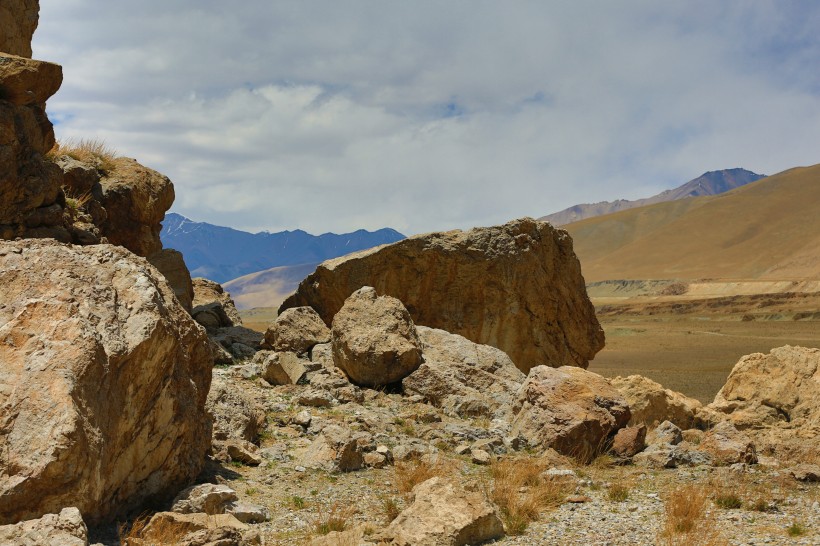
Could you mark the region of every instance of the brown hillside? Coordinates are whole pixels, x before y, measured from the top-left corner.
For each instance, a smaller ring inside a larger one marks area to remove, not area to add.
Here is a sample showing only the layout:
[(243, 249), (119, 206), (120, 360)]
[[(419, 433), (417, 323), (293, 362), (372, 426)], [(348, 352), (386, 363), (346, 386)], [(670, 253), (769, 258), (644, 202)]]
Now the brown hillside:
[(719, 195), (656, 204), (572, 223), (564, 227), (573, 236), (575, 251), (583, 265), (583, 273), (587, 282), (611, 279), (700, 279), (704, 278), (787, 279), (820, 278), (820, 165), (792, 169)]
[(248, 309), (260, 307), (270, 307), (277, 308), (298, 286), (301, 281), (316, 269), (317, 263), (288, 266), (280, 266), (242, 276), (227, 282), (223, 286), (231, 295), (238, 309)]

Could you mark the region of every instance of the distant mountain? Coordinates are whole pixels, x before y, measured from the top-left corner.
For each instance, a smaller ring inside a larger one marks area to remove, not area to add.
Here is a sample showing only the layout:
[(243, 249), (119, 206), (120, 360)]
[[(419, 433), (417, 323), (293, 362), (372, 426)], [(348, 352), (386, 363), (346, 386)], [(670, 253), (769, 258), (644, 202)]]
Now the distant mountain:
[(371, 232), (364, 230), (343, 234), (326, 233), (316, 237), (301, 230), (272, 233), (263, 232), (254, 234), (229, 228), (191, 220), (175, 213), (168, 213), (165, 218), (160, 235), (163, 245), (167, 248), (173, 248), (182, 252), (186, 264), (194, 277), (205, 277), (221, 283), (252, 273), (280, 266), (319, 263), (327, 259), (403, 239), (404, 235), (392, 229), (386, 228)]
[(249, 274), (229, 281), (222, 286), (230, 293), (236, 305), (240, 310), (263, 307), (278, 308), (288, 295), (294, 292), (301, 281), (314, 271), (319, 264), (314, 263), (289, 266), (281, 266)]
[(681, 279), (788, 280), (793, 281), (820, 280), (820, 165), (791, 169), (721, 194), (659, 203), (580, 221), (564, 226), (571, 236), (587, 282), (621, 279)]
[(765, 176), (740, 168), (708, 172), (676, 188), (665, 191), (651, 197), (632, 201), (628, 200), (607, 201), (591, 204), (580, 204), (540, 218), (555, 225), (564, 225), (585, 219), (652, 204), (694, 197), (720, 194), (760, 179)]

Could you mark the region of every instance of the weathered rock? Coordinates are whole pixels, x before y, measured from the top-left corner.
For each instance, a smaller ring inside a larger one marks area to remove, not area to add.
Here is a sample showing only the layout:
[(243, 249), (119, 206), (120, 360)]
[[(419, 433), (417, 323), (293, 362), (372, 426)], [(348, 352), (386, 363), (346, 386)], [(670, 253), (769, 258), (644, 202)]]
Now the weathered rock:
[(651, 443), (658, 445), (668, 444), (669, 445), (678, 445), (683, 439), (683, 435), (681, 429), (673, 423), (669, 421), (664, 421), (654, 429), (651, 435)]
[(230, 386), (224, 379), (214, 377), (207, 399), (206, 408), (213, 416), (214, 421), (213, 430), (214, 439), (222, 441), (231, 438), (254, 442), (265, 423), (265, 415), (263, 410), (243, 391)]
[(490, 346), (476, 344), (461, 336), (436, 329), (419, 326), (417, 330), (422, 346), (424, 363), (401, 382), (405, 394), (417, 394), (423, 396), (432, 405), (443, 408), (448, 413), (465, 417), (506, 417), (525, 378), (503, 351)]
[(330, 330), (315, 311), (309, 307), (295, 307), (283, 311), (265, 333), (265, 343), (275, 351), (287, 351), (299, 354), (305, 353), (318, 344), (330, 342), (331, 336)]
[[(210, 330), (222, 327), (241, 326), (242, 321), (233, 301), (230, 297), (218, 283), (202, 278), (194, 278), (192, 282), (194, 292), (193, 303), (193, 317)], [(215, 318), (208, 317), (207, 319), (198, 316), (206, 311)]]
[(636, 454), (632, 458), (632, 462), (637, 465), (658, 469), (669, 468), (675, 468), (679, 466), (688, 466), (711, 465), (714, 461), (711, 455), (686, 442), (682, 442), (676, 445), (666, 444), (655, 444), (651, 445), (641, 452)]
[(0, 447), (0, 522), (15, 521), (57, 511), (66, 506), (77, 506), (89, 523), (106, 520), (139, 507), (145, 499), (170, 497), (199, 473), (210, 445), (211, 422), (204, 408), (211, 379), (212, 360), (205, 333), (178, 304), (164, 278), (150, 264), (118, 246), (71, 247), (50, 241), (0, 242), (0, 377)]
[(156, 544), (158, 540), (171, 541), (174, 545), (185, 546), (239, 546), (246, 543), (242, 538), (242, 532), (247, 531), (249, 527), (230, 514), (221, 514), (211, 515), (204, 513), (195, 513), (185, 514), (174, 512), (159, 512), (154, 515), (140, 534), (141, 539), (131, 539), (130, 544), (146, 546)]
[(616, 456), (624, 458), (629, 458), (642, 451), (645, 447), (646, 429), (646, 425), (637, 425), (639, 426), (628, 427), (620, 429), (616, 434), (614, 438), (611, 450)]
[(742, 357), (734, 367), (725, 384), (707, 409), (725, 415), (738, 429), (750, 429), (766, 427), (776, 427), (793, 431), (794, 435), (804, 438), (815, 438), (820, 436), (820, 349), (787, 346), (771, 349), (768, 354), (756, 353)]
[(231, 460), (240, 462), (252, 466), (257, 466), (262, 463), (262, 459), (258, 452), (259, 450), (257, 446), (247, 441), (234, 439), (229, 439), (225, 444), (225, 449)]
[(294, 352), (281, 352), (261, 351), (256, 354), (254, 361), (261, 364), (262, 376), (265, 380), (274, 385), (298, 384), (304, 377), (306, 372), (305, 360), (299, 357)]
[(200, 512), (212, 515), (225, 513), (227, 507), (238, 500), (237, 492), (225, 485), (208, 483), (189, 487), (180, 492), (174, 500), (170, 511), (185, 514), (196, 513)]
[(0, 99), (5, 100), (17, 105), (42, 104), (60, 88), (62, 81), (62, 67), (56, 64), (8, 54), (0, 52)]
[(334, 317), (332, 327), (332, 348), (335, 365), (344, 371), (354, 384), (373, 387), (386, 385), (400, 381), (418, 368), (422, 359), (421, 345), (416, 329), (408, 312), (399, 300), (388, 296), (378, 296), (372, 287), (363, 287), (352, 294)]
[(39, 0), (4, 0), (0, 5), (0, 52), (5, 52), (26, 57), (32, 57), (31, 41), (33, 34), (38, 25), (39, 7)]
[(78, 509), (73, 508), (64, 508), (57, 514), (46, 514), (38, 519), (24, 521), (14, 524), (0, 526), (0, 543), (18, 546), (35, 546), (50, 545), (73, 546), (87, 546), (88, 542), (86, 526)]
[(554, 228), (547, 223), (525, 218), (494, 227), (420, 235), (391, 244), (327, 261), (301, 283), (296, 293), (284, 302), (279, 311), (300, 306), (312, 306), (329, 325), (348, 296), (363, 286), (373, 286), (378, 293), (398, 298), (407, 307), (414, 323), (459, 334), (474, 342), (494, 346), (506, 352), (519, 368), (525, 372), (537, 364), (585, 366), (604, 345), (604, 335), (587, 295), (579, 263), (572, 249), (572, 241), (566, 231)]
[(243, 523), (249, 524), (262, 523), (270, 519), (270, 514), (267, 508), (255, 504), (243, 502), (236, 502), (228, 506), (226, 512), (232, 515)]
[(185, 309), (190, 313), (192, 312), (193, 292), (192, 280), (187, 267), (183, 259), (183, 255), (178, 251), (173, 249), (164, 249), (149, 256), (148, 261), (161, 272), (171, 286), (175, 295)]
[(317, 368), (334, 368), (332, 346), (330, 343), (316, 344), (310, 351), (310, 358), (311, 362), (318, 365)]
[(748, 436), (737, 430), (730, 422), (722, 422), (706, 433), (700, 445), (700, 450), (709, 453), (717, 463), (726, 465), (736, 463), (757, 464), (757, 457), (755, 445)]
[(588, 460), (606, 449), (609, 439), (630, 420), (630, 412), (625, 400), (603, 377), (576, 367), (566, 366), (557, 369), (544, 366), (539, 366), (532, 369), (519, 392), (513, 408), (512, 435), (522, 435), (532, 447), (552, 448), (560, 453), (584, 460)]
[(468, 491), (440, 477), (434, 477), (415, 486), (412, 491), (414, 498), (413, 503), (395, 518), (388, 527), (374, 536), (377, 542), (381, 540), (389, 544), (399, 546), (428, 546), (451, 545), (456, 546), (481, 543), (504, 536), (503, 526), (493, 507), (481, 493)]
[(121, 157), (113, 160), (113, 169), (105, 174), (100, 181), (102, 191), (100, 202), (107, 212), (107, 218), (99, 228), (110, 243), (123, 246), (140, 256), (148, 256), (162, 249), (160, 238), (161, 222), (174, 200), (174, 187), (169, 178), (129, 158)]
[(300, 393), (297, 398), (297, 402), (299, 405), (311, 407), (331, 407), (334, 403), (335, 399), (333, 395), (325, 390), (315, 389), (308, 389)]
[(632, 417), (629, 424), (646, 424), (649, 428), (663, 421), (670, 421), (679, 427), (685, 429), (691, 428), (696, 420), (696, 415), (702, 404), (697, 400), (663, 387), (658, 383), (640, 375), (631, 375), (627, 377), (615, 377), (608, 381), (621, 393), (628, 403)]
[(820, 482), (820, 465), (815, 464), (801, 463), (789, 468), (787, 471), (795, 480), (805, 482)]
[(300, 460), (302, 465), (308, 468), (316, 468), (334, 472), (347, 472), (361, 469), (364, 465), (364, 445), (370, 436), (365, 433), (352, 433), (348, 429), (335, 425), (328, 425), (323, 428), (321, 432), (306, 450)]

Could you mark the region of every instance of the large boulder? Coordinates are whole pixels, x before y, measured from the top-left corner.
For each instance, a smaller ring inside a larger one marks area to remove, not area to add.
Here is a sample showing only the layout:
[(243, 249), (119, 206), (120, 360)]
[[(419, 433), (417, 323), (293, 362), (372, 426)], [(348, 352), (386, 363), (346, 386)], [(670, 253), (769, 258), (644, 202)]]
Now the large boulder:
[(284, 310), (268, 328), (265, 333), (265, 343), (275, 351), (287, 351), (302, 354), (312, 349), (315, 345), (330, 342), (331, 332), (316, 312), (311, 307), (296, 307)]
[(363, 286), (373, 286), (378, 293), (398, 298), (407, 308), (415, 323), (459, 334), (474, 342), (493, 346), (505, 351), (524, 373), (536, 365), (585, 367), (604, 344), (604, 333), (595, 317), (594, 309), (587, 296), (579, 262), (573, 251), (571, 239), (567, 232), (528, 217), (495, 227), (419, 235), (391, 244), (326, 261), (319, 266), (280, 307), (280, 312), (292, 307), (312, 306), (329, 325), (349, 295)]
[(147, 262), (124, 249), (110, 245), (71, 247), (52, 241), (0, 242), (0, 386), (0, 523), (41, 516), (68, 506), (77, 506), (90, 523), (108, 520), (141, 506), (148, 499), (155, 501), (171, 496), (199, 473), (210, 445), (211, 423), (204, 407), (211, 379), (212, 359), (205, 333), (178, 303), (164, 278)]
[(629, 422), (631, 416), (627, 401), (603, 377), (576, 367), (562, 367), (557, 369), (544, 366), (540, 366), (532, 369), (519, 392), (513, 408), (512, 434), (526, 439), (532, 447), (553, 448), (560, 453), (582, 460), (589, 460), (606, 449), (612, 436)]
[(468, 417), (506, 418), (525, 377), (504, 352), (491, 346), (476, 344), (461, 336), (436, 329), (418, 326), (417, 331), (422, 344), (424, 361), (419, 368), (402, 381), (403, 390), (407, 394), (417, 394), (423, 396), (429, 403), (442, 408), (449, 414)]
[(78, 509), (71, 507), (62, 509), (59, 513), (45, 514), (41, 518), (23, 521), (18, 523), (0, 526), (0, 543), (17, 546), (36, 546), (49, 545), (72, 546), (88, 546), (87, 528)]
[(625, 398), (629, 406), (631, 414), (630, 424), (645, 424), (651, 428), (665, 421), (670, 421), (682, 429), (689, 429), (695, 424), (697, 413), (703, 405), (697, 400), (671, 390), (648, 378), (638, 375), (632, 375), (625, 377), (619, 376), (608, 380)]
[(0, 5), (0, 52), (4, 52), (31, 58), (32, 53), (31, 42), (33, 34), (38, 25), (39, 7), (39, 0), (4, 0)]
[(192, 304), (194, 295), (192, 281), (189, 271), (184, 261), (183, 256), (179, 251), (172, 249), (163, 249), (147, 257), (148, 261), (161, 272), (171, 286), (177, 298), (184, 308), (190, 313), (192, 312)]
[(414, 502), (397, 516), (387, 528), (376, 534), (375, 539), (396, 546), (432, 546), (447, 545), (458, 546), (483, 543), (504, 536), (503, 525), (493, 506), (481, 492), (471, 492), (441, 477), (434, 477), (415, 486), (412, 491)]
[(242, 326), (242, 320), (229, 293), (225, 292), (220, 284), (204, 278), (194, 278), (192, 282), (193, 290), (193, 317), (210, 331), (223, 327)]
[(395, 298), (387, 296), (378, 296), (372, 287), (363, 287), (352, 294), (334, 318), (332, 325), (332, 350), (335, 365), (344, 371), (354, 384), (373, 387), (387, 385), (401, 380), (418, 368), (422, 360), (421, 346), (415, 326), (406, 308)]
[(820, 349), (788, 346), (773, 349), (767, 354), (755, 353), (742, 357), (732, 370), (725, 384), (707, 409), (728, 420), (739, 429), (777, 428), (792, 431), (797, 437), (810, 438), (820, 436)]
[(231, 384), (219, 376), (215, 376), (208, 394), (206, 407), (213, 417), (213, 436), (215, 440), (222, 441), (230, 439), (238, 439), (251, 442), (255, 442), (265, 423), (265, 412), (247, 393)]
[(8, 54), (0, 53), (0, 100), (5, 100), (17, 105), (44, 104), (61, 86), (63, 77), (61, 65)]

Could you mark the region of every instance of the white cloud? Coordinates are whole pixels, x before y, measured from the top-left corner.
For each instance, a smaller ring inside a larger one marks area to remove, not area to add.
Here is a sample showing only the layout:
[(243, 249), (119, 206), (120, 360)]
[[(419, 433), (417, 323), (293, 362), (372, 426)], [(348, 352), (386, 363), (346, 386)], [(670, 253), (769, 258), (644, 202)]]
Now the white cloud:
[(684, 182), (708, 170), (740, 166), (766, 174), (818, 161), (815, 142), (820, 141), (820, 39), (816, 34), (820, 11), (812, 2), (657, 3), (432, 1), (279, 2), (245, 1), (240, 9), (214, 0), (145, 1), (138, 3), (41, 0), (41, 25), (35, 36), (35, 56), (64, 64), (66, 78), (62, 90), (48, 104), (59, 136), (99, 137), (126, 154), (170, 176), (178, 189), (174, 210), (196, 219), (253, 230), (303, 229), (318, 233), (390, 226), (408, 233), (498, 223), (523, 215), (540, 216), (579, 202), (641, 197)]

